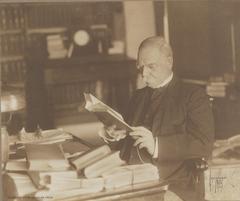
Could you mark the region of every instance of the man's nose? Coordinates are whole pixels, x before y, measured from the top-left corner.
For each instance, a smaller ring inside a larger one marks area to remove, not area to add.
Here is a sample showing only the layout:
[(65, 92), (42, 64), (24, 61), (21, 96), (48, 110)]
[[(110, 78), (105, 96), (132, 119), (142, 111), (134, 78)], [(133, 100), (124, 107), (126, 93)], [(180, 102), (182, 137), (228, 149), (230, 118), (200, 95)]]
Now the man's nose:
[(147, 68), (145, 67), (143, 67), (142, 72), (142, 74), (144, 77), (148, 75), (149, 72)]

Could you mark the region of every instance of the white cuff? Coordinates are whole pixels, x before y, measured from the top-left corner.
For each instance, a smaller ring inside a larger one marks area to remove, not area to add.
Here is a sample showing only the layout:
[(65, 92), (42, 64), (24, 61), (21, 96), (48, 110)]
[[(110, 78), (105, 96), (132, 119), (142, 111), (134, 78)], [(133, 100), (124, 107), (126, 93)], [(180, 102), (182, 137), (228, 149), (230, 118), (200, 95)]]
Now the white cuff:
[(155, 140), (155, 146), (153, 154), (153, 158), (158, 158), (158, 137), (156, 137)]

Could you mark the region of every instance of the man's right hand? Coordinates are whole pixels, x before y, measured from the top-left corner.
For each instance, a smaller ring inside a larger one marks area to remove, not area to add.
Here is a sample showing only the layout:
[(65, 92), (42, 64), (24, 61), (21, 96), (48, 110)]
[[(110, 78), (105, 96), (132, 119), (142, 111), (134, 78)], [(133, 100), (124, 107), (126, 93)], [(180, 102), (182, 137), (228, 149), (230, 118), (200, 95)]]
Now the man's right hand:
[(100, 129), (98, 133), (99, 135), (106, 143), (119, 141), (120, 140), (126, 137), (127, 132), (125, 131), (127, 130), (120, 130), (116, 128), (116, 125), (111, 125), (113, 126), (109, 126), (107, 127), (105, 126)]

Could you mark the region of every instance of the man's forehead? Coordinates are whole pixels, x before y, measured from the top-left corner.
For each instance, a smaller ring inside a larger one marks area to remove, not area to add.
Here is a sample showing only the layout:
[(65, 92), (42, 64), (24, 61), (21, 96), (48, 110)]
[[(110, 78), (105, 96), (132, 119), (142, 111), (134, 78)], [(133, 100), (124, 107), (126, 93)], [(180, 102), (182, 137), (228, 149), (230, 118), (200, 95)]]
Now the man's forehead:
[(146, 43), (140, 47), (139, 51), (157, 51), (158, 50), (159, 51), (160, 50), (158, 45), (156, 43), (150, 42), (152, 43), (148, 42), (150, 43)]
[(150, 39), (152, 40), (143, 41), (145, 42), (141, 44), (139, 48), (138, 57), (140, 53), (141, 56), (148, 54), (157, 55), (161, 57), (172, 57), (172, 52), (171, 48), (166, 42), (157, 40), (155, 39)]
[(150, 61), (154, 61), (153, 62), (162, 58), (163, 55), (164, 57), (164, 54), (158, 49), (160, 48), (154, 47), (144, 47), (146, 48), (141, 48), (139, 51), (138, 56), (138, 60), (142, 60), (142, 61), (146, 60), (150, 62)]

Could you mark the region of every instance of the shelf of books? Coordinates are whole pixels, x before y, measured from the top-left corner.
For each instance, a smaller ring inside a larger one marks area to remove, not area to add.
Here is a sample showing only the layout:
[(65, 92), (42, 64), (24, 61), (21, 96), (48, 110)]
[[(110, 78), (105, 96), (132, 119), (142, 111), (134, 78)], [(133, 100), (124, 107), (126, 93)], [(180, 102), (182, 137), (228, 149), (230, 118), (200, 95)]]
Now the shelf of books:
[[(120, 103), (122, 99), (127, 100), (134, 85), (134, 80), (136, 72), (134, 71), (135, 61), (125, 56), (124, 41), (124, 31), (120, 33), (119, 28), (115, 23), (117, 17), (123, 17), (123, 7), (121, 2), (108, 3), (104, 2), (97, 2), (89, 3), (85, 2), (67, 3), (36, 3), (24, 2), (26, 3), (2, 3), (0, 6), (0, 55), (1, 53), (0, 64), (2, 73), (1, 78), (4, 85), (9, 85), (24, 89), (28, 92), (33, 89), (29, 94), (37, 97), (32, 97), (27, 100), (40, 100), (37, 107), (48, 108), (45, 104), (47, 101), (55, 111), (68, 110), (76, 110), (77, 106), (83, 102), (83, 92), (88, 92), (93, 94), (97, 97), (115, 108), (121, 108), (126, 103)], [(73, 45), (73, 32), (79, 29), (83, 29), (90, 33), (90, 42), (94, 41), (99, 45), (85, 47), (79, 53), (76, 46), (71, 56), (71, 45)], [(37, 94), (48, 94), (43, 97), (39, 97), (34, 91), (43, 89), (43, 84), (47, 92), (40, 92)], [(114, 43), (116, 40), (121, 47), (114, 50)], [(103, 47), (111, 49), (110, 54), (103, 50)], [(27, 103), (27, 106), (35, 107), (35, 103)], [(41, 74), (43, 74), (43, 78), (40, 79)], [(44, 98), (49, 100), (44, 102)], [(45, 111), (47, 117), (48, 111)]]
[(80, 109), (84, 102), (84, 98), (83, 93), (91, 93), (104, 102), (118, 110), (123, 111), (124, 104), (126, 105), (131, 93), (134, 88), (136, 72), (134, 60), (119, 55), (115, 56), (93, 57), (91, 62), (88, 58), (82, 59), (69, 59), (51, 60), (46, 63), (46, 67), (44, 71), (45, 81), (47, 88), (49, 100), (51, 101), (54, 106), (56, 111), (73, 108), (73, 106), (80, 107)]
[(0, 51), (1, 59), (0, 57), (1, 75), (1, 79), (4, 84), (19, 83), (20, 85), (16, 85), (22, 87), (22, 83), (24, 82), (25, 73), (26, 71), (24, 58), (25, 40), (24, 30), (25, 24), (25, 20), (23, 8), (21, 5), (15, 4), (7, 5), (1, 4), (0, 9), (0, 45)]

